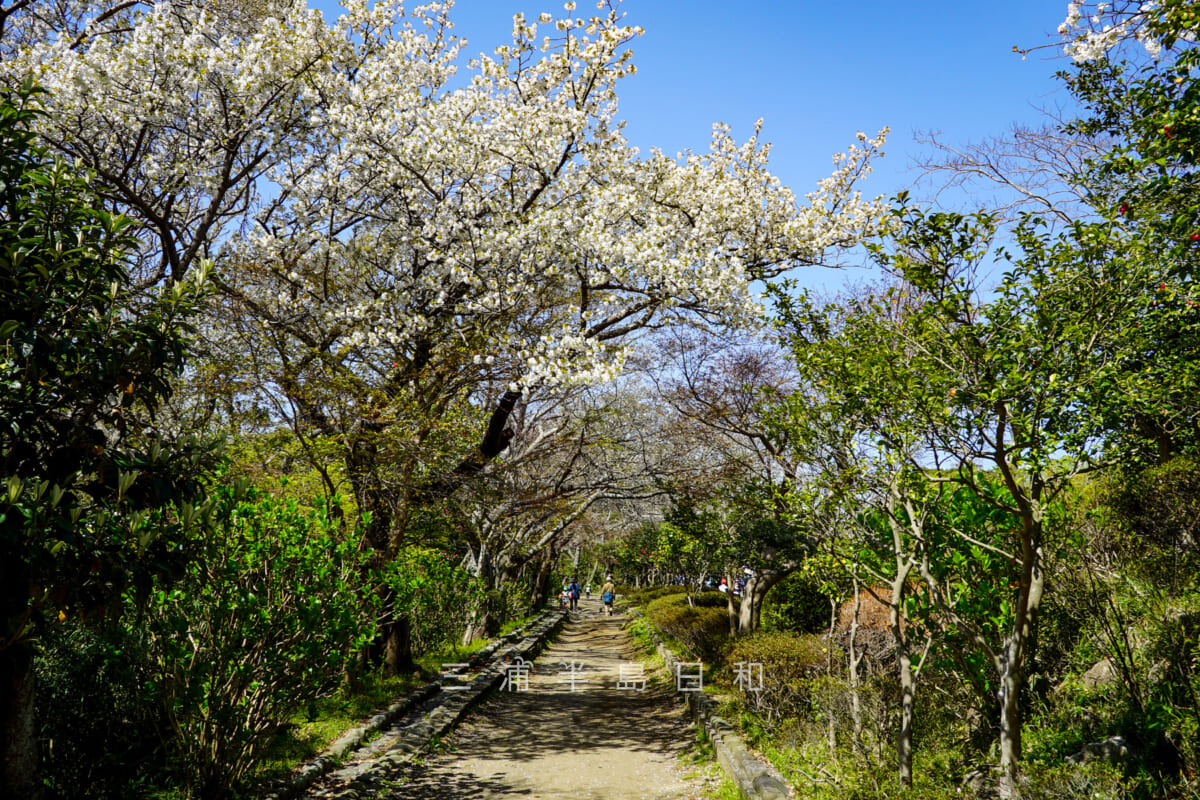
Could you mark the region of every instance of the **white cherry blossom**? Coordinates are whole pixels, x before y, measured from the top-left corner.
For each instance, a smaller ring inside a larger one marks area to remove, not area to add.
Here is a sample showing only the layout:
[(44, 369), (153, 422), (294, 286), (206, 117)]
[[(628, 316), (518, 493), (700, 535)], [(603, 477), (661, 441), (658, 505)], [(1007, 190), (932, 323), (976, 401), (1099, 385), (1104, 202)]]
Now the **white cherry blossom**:
[[(513, 40), (460, 69), (460, 43), (452, 34), (450, 3), (345, 2), (346, 13), (330, 25), (301, 2), (286, 0), (173, 1), (150, 4), (75, 1), (57, 18), (28, 15), (16, 20), (17, 40), (1, 72), (7, 82), (33, 75), (49, 92), (43, 134), (55, 147), (98, 172), (113, 199), (139, 218), (161, 266), (150, 277), (183, 274), (198, 256), (213, 255), (233, 306), (257, 319), (267, 337), (285, 332), (343, 370), (391, 379), (383, 365), (458, 359), (518, 387), (605, 381), (616, 375), (637, 332), (684, 318), (722, 324), (752, 323), (761, 313), (752, 282), (822, 261), (829, 249), (855, 243), (881, 225), (883, 207), (853, 190), (884, 140), (861, 135), (814, 191), (800, 199), (771, 174), (760, 125), (748, 141), (736, 142), (725, 125), (715, 125), (708, 152), (642, 155), (625, 140), (617, 110), (617, 83), (635, 71), (629, 44), (641, 34), (613, 3), (591, 19), (546, 14), (514, 17)], [(205, 331), (218, 340), (224, 333), (219, 320)]]
[[(1070, 2), (1067, 7), (1067, 16), (1057, 29), (1064, 38), (1064, 52), (1080, 63), (1099, 60), (1127, 43), (1137, 42), (1153, 60), (1160, 58), (1164, 51), (1164, 34), (1168, 32), (1163, 26), (1163, 5), (1157, 2), (1141, 2), (1134, 0), (1119, 0), (1113, 3)], [(1190, 30), (1169, 30), (1170, 35), (1189, 42), (1195, 38)]]

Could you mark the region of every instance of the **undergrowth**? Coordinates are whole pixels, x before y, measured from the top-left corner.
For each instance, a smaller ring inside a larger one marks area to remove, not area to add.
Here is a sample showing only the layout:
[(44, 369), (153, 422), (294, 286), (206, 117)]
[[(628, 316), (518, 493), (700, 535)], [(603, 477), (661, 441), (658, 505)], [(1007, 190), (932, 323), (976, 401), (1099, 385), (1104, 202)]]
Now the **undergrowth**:
[[(317, 756), (344, 733), (395, 703), (411, 692), (437, 677), (442, 671), (442, 664), (463, 662), (488, 644), (489, 640), (477, 640), (466, 646), (452, 645), (437, 652), (426, 654), (415, 659), (418, 670), (410, 674), (386, 677), (379, 673), (368, 674), (362, 678), (356, 692), (344, 685), (330, 695), (317, 699), (302, 713), (296, 715), (278, 732), (251, 779), (254, 784), (267, 785), (284, 779), (299, 766)], [(507, 624), (500, 635), (505, 635), (530, 621), (534, 615)]]

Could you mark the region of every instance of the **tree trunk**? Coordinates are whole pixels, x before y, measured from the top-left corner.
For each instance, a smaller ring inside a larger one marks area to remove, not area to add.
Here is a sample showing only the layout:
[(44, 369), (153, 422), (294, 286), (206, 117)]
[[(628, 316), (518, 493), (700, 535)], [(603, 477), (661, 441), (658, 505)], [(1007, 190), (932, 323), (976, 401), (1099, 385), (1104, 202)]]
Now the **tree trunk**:
[(1044, 573), (1041, 566), (1040, 531), (1040, 520), (1035, 518), (1029, 526), (1035, 533), (1028, 538), (1030, 555), (1025, 558), (1012, 628), (998, 667), (1000, 711), (1000, 774), (999, 793), (1002, 800), (1015, 800), (1021, 797), (1018, 768), (1021, 757), (1022, 724), (1020, 698), (1024, 683), (1025, 663), (1036, 617), (1044, 591)]
[(727, 589), (726, 593), (727, 603), (727, 612), (730, 636), (735, 637), (738, 633), (739, 620), (737, 611), (734, 604), (733, 577), (733, 573), (727, 573), (726, 577), (727, 583)]
[(367, 517), (369, 521), (363, 529), (363, 537), (370, 548), (382, 557), (386, 557), (392, 547), (391, 532), (393, 514), (378, 474), (378, 452), (373, 440), (359, 435), (350, 442), (344, 456), (347, 473), (358, 509), (360, 520)]
[(915, 694), (915, 682), (911, 661), (907, 652), (898, 652), (901, 695), (901, 717), (899, 729), (897, 733), (897, 759), (900, 784), (907, 789), (912, 788), (913, 732), (913, 725)]
[[(833, 675), (833, 654), (835, 649), (832, 645), (835, 639), (838, 612), (838, 604), (832, 596), (830, 598), (831, 614), (827, 640), (829, 644), (827, 652), (826, 674)], [(832, 758), (837, 755), (837, 735), (835, 718), (833, 713), (827, 713), (827, 736), (829, 751)]]
[(853, 739), (856, 744), (861, 744), (863, 727), (861, 705), (859, 667), (863, 657), (857, 650), (857, 636), (861, 602), (860, 590), (857, 578), (852, 583), (854, 598), (848, 644), (848, 662), (853, 733)]
[[(368, 436), (357, 436), (350, 442), (344, 457), (348, 474), (361, 518), (369, 519), (363, 530), (363, 539), (372, 553), (372, 560), (376, 565), (390, 561), (398, 551), (400, 542), (395, 533), (394, 505), (389, 500), (378, 474), (378, 452), (373, 439)], [(396, 614), (394, 593), (381, 585), (376, 590), (380, 592), (384, 608), (391, 610), (381, 627), (381, 642), (377, 641), (372, 648), (378, 654), (377, 646), (382, 643), (385, 674), (389, 676), (414, 671), (415, 665), (412, 659), (411, 620)]]
[(481, 582), (481, 591), (476, 595), (468, 623), (464, 631), (461, 643), (464, 647), (477, 639), (487, 638), (492, 632), (493, 620), (493, 612), (491, 596), (495, 585), (491, 554), (486, 541), (480, 543), (479, 555), (474, 561), (472, 572)]
[(903, 499), (904, 515), (899, 514), (901, 499), (897, 473), (889, 488), (887, 511), (892, 538), (895, 572), (890, 589), (889, 608), (889, 626), (894, 642), (901, 696), (901, 714), (896, 747), (898, 775), (901, 785), (906, 789), (911, 789), (913, 780), (912, 770), (913, 756), (913, 724), (917, 675), (913, 665), (909, 632), (905, 627), (903, 615), (908, 579), (916, 563), (906, 550), (905, 529), (919, 528), (919, 519), (907, 497)]
[(1018, 769), (1020, 758), (1020, 739), (1021, 725), (1019, 703), (1020, 679), (1013, 669), (1006, 669), (1000, 676), (1001, 713), (1000, 720), (1000, 764), (999, 791), (1000, 797), (1006, 800), (1013, 800), (1020, 797), (1018, 778)]
[(533, 609), (541, 609), (549, 599), (549, 585), (552, 569), (552, 565), (549, 558), (543, 555), (538, 562), (532, 590)]
[(588, 577), (583, 585), (586, 587), (591, 586), (598, 568), (598, 561), (593, 560), (589, 573)]
[(34, 800), (41, 797), (34, 703), (33, 649), (29, 644), (17, 644), (0, 651), (0, 701), (3, 705), (4, 723), (2, 752), (3, 768), (3, 780), (0, 784), (0, 796), (12, 798), (27, 798)]
[(913, 731), (913, 719), (915, 699), (915, 679), (907, 634), (903, 626), (902, 611), (908, 569), (898, 556), (897, 573), (892, 583), (889, 607), (889, 622), (895, 645), (901, 695), (901, 715), (897, 738), (897, 764), (900, 783), (906, 789), (912, 787)]
[(450, 496), (468, 479), (478, 474), (508, 447), (515, 433), (508, 423), (511, 415), (522, 395), (520, 391), (505, 391), (494, 408), (483, 437), (476, 449), (450, 471), (418, 489), (416, 495), (423, 500)]
[(497, 628), (490, 602), (485, 598), (480, 600), (471, 620), (465, 628), (461, 643), (465, 647), (477, 640), (490, 638), (495, 633)]
[[(476, 450), (448, 473), (419, 488), (411, 495), (399, 500), (391, 496), (378, 474), (380, 460), (378, 450), (371, 436), (356, 436), (344, 454), (347, 470), (361, 513), (370, 513), (370, 521), (364, 533), (365, 542), (383, 559), (390, 560), (398, 553), (413, 503), (450, 495), (467, 479), (477, 474), (507, 447), (513, 433), (507, 422), (522, 393), (509, 391), (504, 394), (494, 410), (482, 439)], [(417, 667), (412, 657), (411, 622), (407, 617), (393, 614), (392, 619), (383, 625), (385, 673), (391, 675), (413, 671)]]
[(385, 652), (385, 674), (391, 676), (412, 672), (417, 668), (412, 656), (411, 621), (407, 615), (398, 615), (383, 625)]
[[(788, 574), (789, 570), (755, 570), (746, 581), (744, 586), (739, 621), (739, 633), (744, 634), (756, 631), (759, 627), (762, 603), (768, 591)], [(732, 592), (732, 584), (728, 589)]]

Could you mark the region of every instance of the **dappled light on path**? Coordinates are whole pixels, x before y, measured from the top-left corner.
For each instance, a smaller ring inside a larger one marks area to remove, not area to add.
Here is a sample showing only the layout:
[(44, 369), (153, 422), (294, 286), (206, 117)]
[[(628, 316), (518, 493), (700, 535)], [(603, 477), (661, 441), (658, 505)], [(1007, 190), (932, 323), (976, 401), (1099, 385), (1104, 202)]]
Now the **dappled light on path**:
[(397, 779), (382, 796), (393, 798), (525, 798), (529, 800), (622, 800), (678, 800), (704, 797), (701, 780), (687, 777), (677, 754), (695, 739), (679, 704), (664, 690), (648, 681), (644, 691), (619, 688), (622, 664), (631, 665), (636, 651), (621, 628), (623, 617), (603, 617), (598, 603), (581, 601), (581, 607), (555, 642), (534, 663), (527, 691), (502, 691), (472, 715), (438, 751)]

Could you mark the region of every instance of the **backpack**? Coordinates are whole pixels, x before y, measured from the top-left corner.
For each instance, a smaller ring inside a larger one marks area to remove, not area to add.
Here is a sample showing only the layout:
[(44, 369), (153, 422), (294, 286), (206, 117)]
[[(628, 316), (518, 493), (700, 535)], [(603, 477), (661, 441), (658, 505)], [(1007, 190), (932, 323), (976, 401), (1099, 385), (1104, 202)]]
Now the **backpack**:
[(614, 592), (608, 591), (610, 592), (604, 592), (602, 596), (602, 602), (606, 604), (612, 603), (614, 599)]

